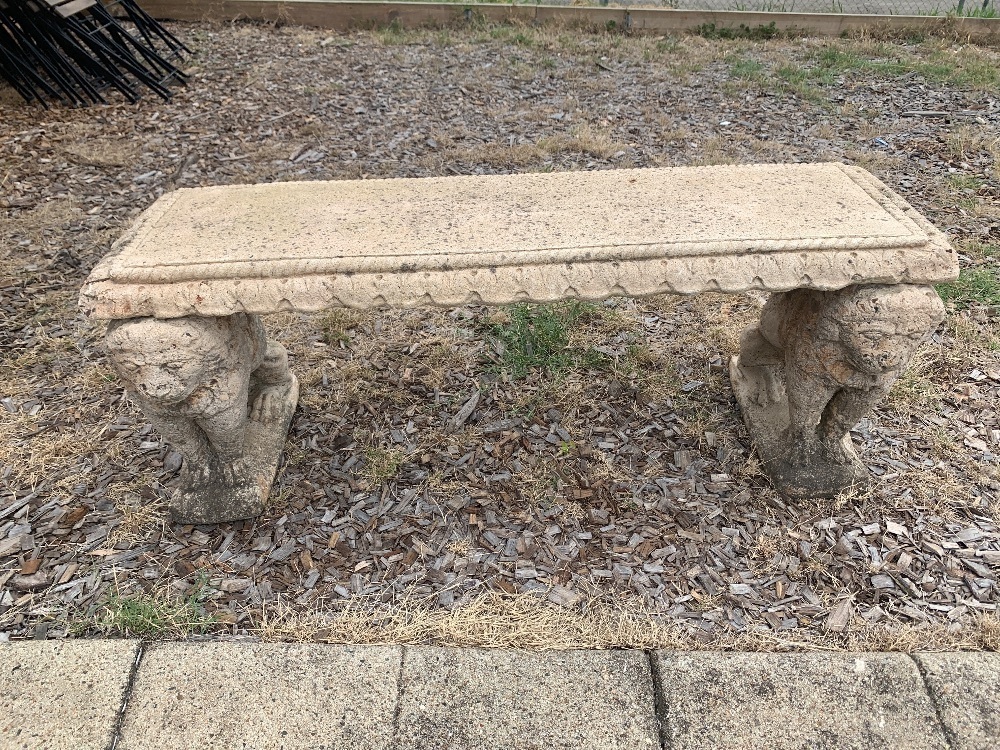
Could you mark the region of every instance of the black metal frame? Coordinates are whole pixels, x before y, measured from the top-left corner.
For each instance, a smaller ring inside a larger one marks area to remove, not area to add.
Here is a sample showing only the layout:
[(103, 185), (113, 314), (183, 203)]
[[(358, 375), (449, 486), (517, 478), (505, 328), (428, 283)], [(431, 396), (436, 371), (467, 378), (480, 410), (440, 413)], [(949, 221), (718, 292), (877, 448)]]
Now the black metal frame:
[(45, 0), (0, 0), (0, 74), (27, 102), (35, 101), (46, 107), (52, 98), (73, 106), (107, 102), (103, 92), (116, 89), (130, 102), (139, 101), (141, 88), (149, 89), (166, 101), (171, 95), (169, 83), (185, 84), (187, 78), (178, 66), (184, 53), (191, 53), (185, 45), (140, 8), (134, 0), (99, 0), (91, 6), (65, 16)]

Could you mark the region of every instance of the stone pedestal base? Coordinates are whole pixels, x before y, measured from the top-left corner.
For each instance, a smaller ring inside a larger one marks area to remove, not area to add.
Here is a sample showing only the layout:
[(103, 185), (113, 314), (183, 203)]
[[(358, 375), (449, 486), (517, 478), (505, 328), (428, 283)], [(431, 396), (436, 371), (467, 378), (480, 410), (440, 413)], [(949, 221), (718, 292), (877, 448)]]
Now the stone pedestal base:
[(283, 394), (273, 394), (271, 413), (262, 418), (252, 419), (247, 423), (243, 457), (238, 468), (230, 479), (225, 475), (229, 472), (208, 472), (206, 479), (196, 476), (203, 473), (195, 466), (191, 472), (185, 464), (182, 474), (182, 486), (175, 491), (169, 502), (171, 518), (180, 523), (207, 524), (228, 522), (253, 518), (262, 513), (276, 474), (280, 457), (299, 394), (298, 381), (292, 375), (292, 381)]
[(800, 456), (804, 461), (794, 464), (789, 460), (789, 404), (784, 388), (774, 389), (773, 374), (766, 374), (761, 367), (741, 367), (739, 357), (735, 356), (730, 359), (729, 370), (732, 386), (744, 420), (761, 461), (763, 471), (777, 490), (789, 498), (832, 497), (852, 489), (867, 486), (871, 476), (861, 461), (848, 433), (841, 438), (842, 453), (850, 459), (847, 463), (835, 463), (826, 458), (818, 446), (810, 450), (808, 446), (801, 446)]

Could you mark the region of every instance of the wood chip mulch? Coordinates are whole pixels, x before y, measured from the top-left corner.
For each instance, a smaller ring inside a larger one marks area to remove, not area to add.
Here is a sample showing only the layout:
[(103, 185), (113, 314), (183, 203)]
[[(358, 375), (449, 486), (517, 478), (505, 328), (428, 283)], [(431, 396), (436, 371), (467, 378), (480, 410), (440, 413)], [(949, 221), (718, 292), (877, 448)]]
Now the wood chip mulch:
[[(497, 29), (342, 35), (303, 28), (179, 23), (170, 27), (195, 50), (191, 83), (170, 101), (43, 111), (0, 93), (0, 639), (89, 633), (110, 596), (200, 594), (225, 633), (254, 633), (261, 605), (277, 600), (302, 611), (357, 597), (422, 599), (435, 608), (456, 608), (485, 591), (533, 594), (557, 607), (579, 608), (596, 599), (641, 607), (670, 619), (698, 638), (759, 628), (796, 637), (883, 622), (962, 628), (998, 608), (1000, 559), (1000, 360), (993, 307), (955, 309), (885, 406), (858, 426), (853, 436), (878, 481), (865, 496), (813, 502), (784, 502), (760, 475), (725, 374), (725, 362), (765, 298), (759, 295), (607, 301), (573, 329), (573, 347), (601, 353), (604, 364), (516, 380), (503, 376), (497, 342), (484, 333), (503, 313), (482, 308), (274, 316), (265, 322), (285, 345), (304, 387), (269, 510), (257, 521), (201, 528), (170, 524), (161, 511), (181, 463), (124, 395), (104, 357), (101, 326), (83, 321), (74, 304), (85, 275), (139, 211), (173, 188), (259, 181), (437, 175), (736, 162), (842, 160), (868, 167), (950, 234), (968, 266), (982, 247), (1000, 244), (1000, 183), (996, 159), (1000, 93), (876, 70), (848, 70), (815, 101), (738, 75), (732, 57), (758, 60), (765, 70), (808, 62), (832, 43), (873, 56), (872, 43), (797, 39), (758, 43)], [(889, 45), (883, 55), (920, 56), (925, 48)], [(998, 63), (994, 50), (973, 51)]]

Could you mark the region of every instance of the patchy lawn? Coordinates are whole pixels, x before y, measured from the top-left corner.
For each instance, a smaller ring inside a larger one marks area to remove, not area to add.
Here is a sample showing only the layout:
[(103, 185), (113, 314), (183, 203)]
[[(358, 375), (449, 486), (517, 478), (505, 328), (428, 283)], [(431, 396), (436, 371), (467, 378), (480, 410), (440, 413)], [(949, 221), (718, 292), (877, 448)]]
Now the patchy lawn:
[[(193, 47), (192, 80), (171, 102), (42, 111), (0, 87), (0, 633), (1, 638), (127, 633), (152, 637), (196, 633), (348, 641), (431, 642), (535, 647), (665, 645), (674, 647), (825, 648), (1000, 647), (1000, 528), (1000, 341), (996, 321), (1000, 303), (1000, 55), (996, 50), (938, 40), (719, 39), (641, 36), (513, 26), (345, 34), (251, 25), (179, 25), (174, 30)], [(881, 408), (853, 434), (877, 480), (870, 493), (828, 501), (786, 502), (769, 488), (746, 438), (724, 369), (742, 328), (759, 313), (762, 295), (608, 300), (603, 304), (271, 316), (266, 325), (286, 345), (303, 390), (269, 508), (258, 521), (209, 527), (171, 525), (162, 513), (180, 462), (123, 394), (104, 357), (101, 326), (84, 321), (74, 307), (82, 280), (126, 225), (158, 195), (178, 187), (280, 180), (343, 179), (753, 162), (840, 160), (872, 170), (946, 232), (962, 254), (963, 278), (940, 288), (951, 314)], [(449, 424), (479, 394), (463, 425)]]

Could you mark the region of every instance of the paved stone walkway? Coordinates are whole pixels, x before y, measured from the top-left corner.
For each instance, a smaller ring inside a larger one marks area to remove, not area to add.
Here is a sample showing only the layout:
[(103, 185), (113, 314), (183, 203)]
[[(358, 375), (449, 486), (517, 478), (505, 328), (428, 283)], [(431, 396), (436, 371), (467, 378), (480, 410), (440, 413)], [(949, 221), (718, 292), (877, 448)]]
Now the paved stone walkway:
[(377, 647), (208, 642), (147, 644), (105, 640), (0, 644), (0, 750), (193, 750), (203, 748), (242, 748), (248, 750), (501, 750), (584, 748), (588, 750), (731, 748), (859, 748), (994, 750), (1000, 745), (1000, 654), (786, 654), (613, 651), (530, 652), (419, 647)]

